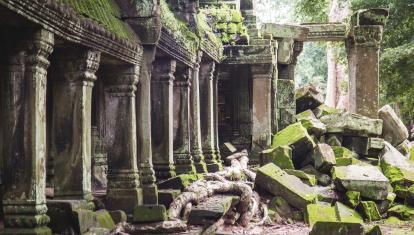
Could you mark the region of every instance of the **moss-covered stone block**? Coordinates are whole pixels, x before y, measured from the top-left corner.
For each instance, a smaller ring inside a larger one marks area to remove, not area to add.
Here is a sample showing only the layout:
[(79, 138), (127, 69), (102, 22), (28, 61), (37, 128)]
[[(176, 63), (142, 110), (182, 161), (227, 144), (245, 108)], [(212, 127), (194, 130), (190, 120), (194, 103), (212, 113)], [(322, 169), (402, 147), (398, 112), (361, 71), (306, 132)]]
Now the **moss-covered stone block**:
[(332, 167), (336, 165), (336, 161), (334, 152), (331, 147), (327, 144), (317, 144), (317, 145), (314, 149), (312, 156), (315, 168), (319, 171), (325, 173), (330, 173)]
[(360, 214), (353, 209), (348, 207), (345, 205), (339, 202), (336, 202), (335, 207), (335, 209), (336, 215), (339, 221), (344, 222), (358, 223), (363, 224), (363, 220)]
[(308, 223), (310, 227), (313, 227), (316, 222), (335, 222), (339, 221), (336, 214), (335, 208), (331, 206), (328, 204), (309, 204), (311, 205), (307, 205), (305, 212), (305, 219), (306, 223)]
[(200, 180), (204, 178), (202, 174), (182, 174), (175, 177), (162, 181), (157, 184), (159, 189), (174, 189), (183, 190), (192, 183), (198, 180)]
[(327, 115), (320, 118), (321, 122), (325, 124), (327, 129), (327, 133), (340, 133), (346, 136), (373, 137), (377, 137), (380, 136), (382, 132), (382, 128), (383, 124), (381, 119), (371, 119), (367, 117), (358, 114), (350, 113), (341, 113), (339, 114), (335, 114)]
[(360, 192), (356, 191), (347, 191), (344, 196), (344, 200), (347, 205), (353, 208), (356, 208), (359, 204), (361, 199), (360, 194), (361, 196)]
[(134, 208), (133, 215), (133, 221), (136, 223), (157, 222), (161, 221), (165, 221), (167, 218), (167, 213), (166, 209), (164, 205), (138, 205), (138, 206)]
[(353, 158), (336, 158), (336, 166), (346, 166), (359, 164), (362, 162), (357, 159)]
[(312, 138), (308, 133), (301, 123), (296, 123), (291, 125), (279, 132), (275, 135), (273, 140), (272, 147), (275, 148), (281, 146), (289, 146), (292, 150), (292, 158), (294, 163), (299, 165), (300, 162), (304, 161), (308, 154), (316, 145)]
[(402, 220), (408, 221), (410, 220), (414, 220), (414, 208), (404, 205), (396, 205), (392, 207), (387, 211), (387, 212), (389, 216), (394, 216)]
[(377, 201), (376, 202), (379, 213), (382, 214), (388, 211), (388, 210), (393, 204), (395, 200), (396, 196), (396, 194), (392, 192), (389, 192), (386, 199), (385, 200)]
[(109, 211), (109, 213), (111, 217), (115, 224), (121, 223), (122, 222), (127, 222), (127, 216), (125, 212), (121, 210), (116, 210), (114, 211)]
[(188, 224), (195, 225), (210, 225), (214, 223), (225, 215), (229, 211), (231, 207), (239, 202), (239, 198), (235, 196), (216, 195), (216, 196), (211, 197), (191, 209), (188, 220)]
[(356, 235), (362, 235), (364, 232), (363, 225), (359, 223), (341, 222), (327, 222), (323, 221), (325, 222), (316, 222), (313, 227), (309, 235), (351, 235), (349, 234)]
[(294, 169), (294, 166), (292, 160), (292, 150), (290, 147), (286, 146), (278, 146), (278, 147), (262, 151), (260, 155), (260, 163), (261, 165), (265, 165), (269, 163), (273, 163), (278, 166), (282, 169)]
[(324, 104), (322, 104), (316, 108), (312, 110), (315, 116), (319, 119), (324, 116), (334, 114), (338, 114), (343, 112), (343, 110), (338, 109), (330, 107)]
[(324, 100), (323, 96), (314, 86), (310, 85), (299, 88), (299, 89), (296, 90), (295, 96), (296, 104), (296, 112), (299, 113), (304, 111), (308, 109), (314, 109), (321, 105), (322, 104)]
[(375, 200), (385, 200), (388, 194), (389, 181), (382, 173), (377, 167), (372, 166), (350, 165), (346, 166), (334, 167), (332, 171), (332, 176), (335, 183), (336, 189), (343, 192), (348, 191), (357, 191), (361, 193), (361, 196), (367, 198)]
[(314, 135), (317, 137), (319, 137), (326, 133), (326, 126), (321, 122), (317, 119), (303, 119), (299, 121), (302, 123), (302, 124), (307, 130), (309, 134)]
[(99, 210), (94, 212), (94, 216), (96, 221), (96, 226), (93, 227), (96, 227), (103, 228), (107, 229), (111, 231), (115, 229), (115, 224), (110, 214), (107, 210)]
[(278, 213), (279, 216), (286, 218), (293, 218), (293, 211), (294, 211), (287, 201), (282, 197), (278, 196), (276, 196), (269, 202), (268, 206), (269, 210), (272, 210)]
[(288, 175), (293, 175), (299, 178), (305, 183), (310, 186), (315, 186), (317, 182), (315, 175), (306, 174), (305, 172), (299, 170), (289, 169), (284, 169), (286, 173), (290, 174)]
[(332, 146), (332, 148), (334, 152), (336, 158), (358, 158), (358, 155), (354, 152), (344, 147), (340, 146)]
[(304, 209), (309, 204), (311, 204), (317, 201), (317, 194), (312, 188), (301, 181), (298, 177), (294, 176), (288, 174), (273, 163), (266, 164), (268, 165), (260, 167), (257, 171), (255, 182), (255, 186), (259, 187), (266, 190), (276, 196), (280, 196), (287, 200), (290, 205), (296, 208), (300, 209)]
[(384, 234), (381, 229), (379, 225), (375, 225), (375, 226), (370, 229), (370, 230), (365, 233), (365, 235), (382, 235)]
[(313, 110), (307, 109), (309, 110), (306, 110), (302, 112), (297, 114), (296, 117), (297, 120), (300, 121), (304, 119), (316, 119), (316, 117), (312, 111)]
[(366, 221), (368, 221), (368, 222), (381, 220), (381, 216), (375, 203), (376, 202), (370, 201), (361, 201), (357, 208), (357, 209), (363, 216)]

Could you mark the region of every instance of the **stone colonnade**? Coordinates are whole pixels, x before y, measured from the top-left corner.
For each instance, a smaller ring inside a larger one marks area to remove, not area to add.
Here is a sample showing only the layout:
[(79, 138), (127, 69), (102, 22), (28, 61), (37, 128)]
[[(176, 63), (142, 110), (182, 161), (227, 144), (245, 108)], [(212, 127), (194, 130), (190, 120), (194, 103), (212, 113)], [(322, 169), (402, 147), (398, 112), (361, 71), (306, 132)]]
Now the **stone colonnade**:
[[(184, 173), (194, 174), (222, 169), (217, 136), (217, 82), (214, 78), (215, 61), (203, 57), (195, 67), (184, 66), (172, 58), (155, 56), (155, 48), (145, 46), (141, 65), (108, 59), (107, 55), (91, 49), (67, 44), (55, 46), (55, 34), (42, 28), (20, 36), (13, 37), (13, 42), (5, 40), (3, 51), (8, 52), (1, 55), (1, 97), (2, 139), (9, 142), (2, 145), (4, 175), (3, 207), (6, 233), (26, 233), (47, 234), (51, 232), (47, 226), (50, 220), (48, 215), (64, 204), (74, 209), (94, 210), (92, 183), (92, 132), (102, 137), (108, 165), (106, 196), (106, 208), (112, 210), (122, 210), (130, 215), (135, 207), (142, 204), (158, 204), (155, 174), (158, 180)], [(54, 173), (48, 174), (53, 190), (46, 201), (46, 165)], [(97, 96), (94, 89), (102, 89)]]

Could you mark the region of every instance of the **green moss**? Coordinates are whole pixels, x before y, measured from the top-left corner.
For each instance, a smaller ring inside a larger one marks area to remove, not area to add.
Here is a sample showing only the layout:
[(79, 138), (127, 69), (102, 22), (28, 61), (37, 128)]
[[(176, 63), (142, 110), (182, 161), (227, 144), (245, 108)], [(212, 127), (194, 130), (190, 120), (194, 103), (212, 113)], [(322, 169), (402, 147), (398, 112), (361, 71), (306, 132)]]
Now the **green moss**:
[(169, 4), (164, 0), (160, 0), (161, 15), (161, 19), (164, 27), (169, 31), (173, 37), (189, 51), (193, 53), (196, 53), (199, 47), (200, 41), (199, 37), (194, 33), (190, 30), (186, 23), (176, 18), (174, 14), (170, 9)]
[(363, 220), (359, 213), (352, 209), (339, 202), (336, 202), (335, 206), (335, 210), (339, 221), (343, 222), (358, 223), (363, 223)]
[(392, 207), (388, 210), (388, 214), (394, 216), (395, 216), (402, 220), (413, 220), (414, 218), (414, 208), (409, 207), (404, 205), (397, 205)]
[(273, 140), (272, 147), (285, 146), (289, 146), (299, 141), (304, 138), (307, 138), (311, 143), (314, 148), (315, 144), (313, 140), (309, 135), (305, 127), (300, 123), (296, 123), (291, 125), (290, 125), (281, 131), (277, 133)]
[(112, 230), (115, 228), (115, 224), (111, 216), (108, 211), (104, 210), (100, 210), (95, 212), (94, 212), (98, 227), (106, 228), (110, 230)]
[(358, 155), (354, 152), (344, 147), (338, 146), (332, 146), (332, 148), (334, 152), (336, 158), (358, 158)]
[(166, 209), (164, 205), (140, 205), (135, 208), (134, 207), (133, 216), (134, 222), (152, 222), (165, 221), (167, 218), (167, 214)]
[(352, 207), (352, 208), (356, 208), (357, 206), (360, 202), (360, 192), (356, 191), (347, 191), (345, 194), (345, 200), (347, 204), (348, 205)]
[(315, 175), (306, 174), (305, 172), (299, 170), (289, 169), (285, 169), (285, 172), (289, 174), (289, 175), (293, 175), (299, 178), (305, 183), (311, 186), (315, 186), (317, 182)]
[(117, 4), (112, 0), (57, 0), (61, 3), (70, 7), (76, 11), (76, 12), (84, 17), (89, 18), (100, 24), (104, 27), (109, 31), (122, 38), (126, 38), (130, 39), (135, 37), (133, 32), (126, 23), (120, 20), (120, 10)]
[(336, 158), (336, 166), (345, 166), (354, 165), (360, 163), (360, 161), (354, 158), (346, 158), (342, 157), (340, 158)]
[(329, 205), (321, 204), (309, 204), (311, 205), (307, 205), (305, 215), (305, 220), (309, 225), (311, 228), (317, 222), (337, 222), (338, 220), (336, 213), (335, 208)]
[(261, 154), (261, 164), (264, 165), (271, 162), (278, 166), (282, 169), (294, 169), (294, 166), (292, 160), (292, 149), (287, 146), (280, 146), (272, 149), (264, 150)]
[(371, 222), (372, 221), (376, 221), (381, 220), (381, 216), (375, 203), (376, 202), (370, 201), (362, 201), (358, 207), (358, 209), (367, 221)]
[(385, 161), (380, 161), (380, 166), (383, 173), (390, 181), (392, 185), (400, 184), (404, 182), (404, 175), (402, 171), (398, 168), (386, 163)]

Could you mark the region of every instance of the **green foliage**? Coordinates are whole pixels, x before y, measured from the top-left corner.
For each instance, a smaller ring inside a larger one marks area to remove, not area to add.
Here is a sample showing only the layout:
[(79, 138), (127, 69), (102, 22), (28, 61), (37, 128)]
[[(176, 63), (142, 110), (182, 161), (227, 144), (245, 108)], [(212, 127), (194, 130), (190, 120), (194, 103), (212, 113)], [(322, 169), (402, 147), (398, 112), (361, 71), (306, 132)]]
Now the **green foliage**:
[(296, 4), (296, 10), (295, 14), (301, 21), (313, 23), (311, 22), (327, 22), (328, 20), (329, 7), (330, 1), (328, 0), (299, 0)]

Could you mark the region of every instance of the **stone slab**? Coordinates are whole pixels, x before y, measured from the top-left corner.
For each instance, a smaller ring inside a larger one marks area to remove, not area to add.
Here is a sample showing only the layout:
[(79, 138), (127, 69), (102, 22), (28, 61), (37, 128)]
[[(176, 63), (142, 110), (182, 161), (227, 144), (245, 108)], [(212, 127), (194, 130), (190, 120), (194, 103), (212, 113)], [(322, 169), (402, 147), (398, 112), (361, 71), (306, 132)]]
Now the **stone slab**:
[(271, 163), (267, 164), (267, 165), (260, 167), (257, 171), (255, 182), (255, 186), (259, 187), (266, 190), (276, 196), (281, 196), (292, 206), (299, 209), (305, 209), (308, 204), (311, 204), (317, 201), (317, 194), (312, 188), (301, 181), (298, 177), (294, 176), (288, 174), (277, 166)]
[(262, 151), (260, 155), (260, 163), (262, 166), (267, 164), (269, 163), (273, 163), (278, 166), (282, 169), (294, 169), (294, 166), (292, 160), (292, 150), (290, 147), (286, 146), (278, 146), (278, 147)]
[(167, 220), (167, 214), (166, 207), (163, 205), (139, 205), (134, 208), (133, 215), (133, 222), (136, 223), (158, 222)]
[(363, 216), (365, 220), (369, 222), (381, 220), (381, 216), (379, 212), (376, 204), (372, 201), (363, 201), (358, 205), (357, 209)]
[(201, 174), (182, 174), (175, 177), (162, 181), (157, 184), (159, 189), (174, 189), (183, 190), (192, 183), (198, 180), (203, 179), (203, 175)]
[(336, 215), (336, 212), (334, 207), (327, 203), (321, 203), (317, 204), (313, 204), (307, 205), (305, 212), (305, 219), (306, 223), (308, 223), (310, 227), (313, 227), (316, 222), (335, 222), (339, 221)]
[(349, 165), (351, 166), (347, 166), (333, 167), (332, 174), (337, 190), (342, 191), (356, 191), (360, 192), (362, 197), (377, 200), (385, 200), (388, 194), (389, 181), (382, 173), (377, 167), (371, 166)]
[(339, 221), (344, 222), (359, 223), (363, 224), (363, 220), (360, 214), (356, 211), (345, 205), (340, 202), (336, 202), (335, 205), (335, 212), (337, 217)]
[(317, 144), (313, 152), (312, 157), (314, 164), (315, 168), (321, 172), (325, 173), (329, 173), (331, 171), (332, 167), (336, 165), (336, 161), (335, 154), (332, 148), (327, 144)]
[(410, 160), (406, 157), (401, 154), (394, 146), (386, 141), (385, 146), (383, 150), (379, 156), (380, 162), (380, 166), (385, 176), (388, 177), (393, 186), (398, 185), (410, 185), (414, 184), (414, 162)]
[(235, 196), (220, 195), (216, 195), (209, 198), (205, 201), (196, 206), (191, 209), (188, 220), (188, 224), (195, 225), (210, 225), (214, 223), (224, 216), (230, 209), (233, 205), (238, 204), (239, 198)]
[(401, 144), (404, 140), (408, 139), (409, 135), (407, 128), (395, 112), (390, 105), (384, 105), (378, 112), (379, 118), (383, 120), (383, 131), (382, 136), (383, 138), (394, 146)]
[(303, 182), (310, 186), (315, 186), (317, 182), (316, 176), (314, 175), (308, 174), (302, 171), (293, 169), (284, 169), (284, 171), (290, 175), (293, 175), (301, 179), (302, 181)]
[(371, 119), (367, 117), (357, 114), (351, 113), (345, 112), (347, 113), (332, 114), (321, 117), (321, 122), (325, 124), (327, 129), (327, 133), (340, 133), (345, 136), (350, 136), (373, 137), (377, 137), (381, 135), (383, 126), (381, 119)]
[(309, 235), (359, 235), (365, 234), (364, 233), (363, 225), (359, 223), (341, 222), (316, 222), (311, 231)]
[(229, 156), (237, 152), (236, 146), (235, 148), (234, 145), (228, 142), (225, 143), (223, 143), (220, 148), (220, 153), (223, 159), (224, 159)]
[(296, 113), (300, 113), (308, 109), (314, 109), (320, 106), (324, 101), (323, 95), (313, 86), (309, 85), (300, 88), (296, 90), (295, 96), (296, 106)]

